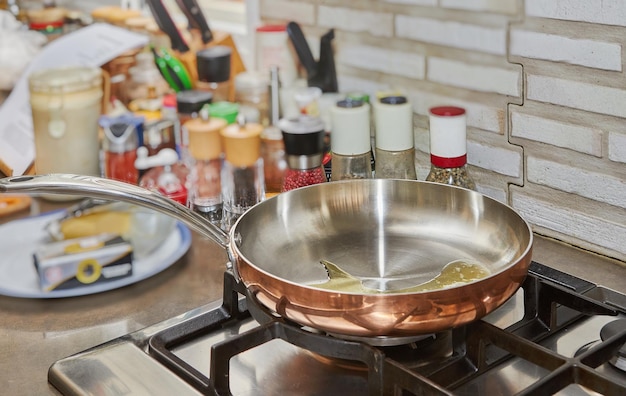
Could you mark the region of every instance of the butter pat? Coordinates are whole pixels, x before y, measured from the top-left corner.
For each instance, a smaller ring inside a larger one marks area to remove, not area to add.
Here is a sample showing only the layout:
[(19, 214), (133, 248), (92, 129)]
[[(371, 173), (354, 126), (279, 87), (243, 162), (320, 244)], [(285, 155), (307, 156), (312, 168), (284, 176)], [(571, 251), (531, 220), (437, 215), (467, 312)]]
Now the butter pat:
[(39, 283), (42, 291), (63, 290), (108, 282), (131, 276), (133, 269), (133, 249), (130, 243), (117, 234), (101, 234), (92, 236), (61, 241), (43, 245), (34, 252), (34, 264), (39, 276)]

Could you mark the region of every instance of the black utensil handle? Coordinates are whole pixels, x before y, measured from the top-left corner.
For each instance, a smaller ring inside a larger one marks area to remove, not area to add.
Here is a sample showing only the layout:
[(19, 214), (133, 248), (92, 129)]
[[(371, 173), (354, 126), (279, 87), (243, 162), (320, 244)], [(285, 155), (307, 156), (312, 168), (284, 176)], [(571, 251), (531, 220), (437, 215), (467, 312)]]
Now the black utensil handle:
[(300, 61), (305, 68), (309, 77), (317, 73), (317, 63), (313, 56), (305, 37), (300, 27), (297, 23), (292, 21), (288, 23), (286, 29), (289, 37), (295, 49)]
[(206, 44), (213, 40), (213, 35), (211, 30), (201, 8), (196, 0), (176, 0), (179, 7), (186, 16), (191, 27), (200, 30), (203, 43)]
[(172, 49), (176, 50), (182, 53), (189, 51), (189, 47), (181, 35), (166, 8), (161, 0), (146, 0), (149, 6), (152, 14), (157, 24), (162, 31), (167, 34), (170, 39)]

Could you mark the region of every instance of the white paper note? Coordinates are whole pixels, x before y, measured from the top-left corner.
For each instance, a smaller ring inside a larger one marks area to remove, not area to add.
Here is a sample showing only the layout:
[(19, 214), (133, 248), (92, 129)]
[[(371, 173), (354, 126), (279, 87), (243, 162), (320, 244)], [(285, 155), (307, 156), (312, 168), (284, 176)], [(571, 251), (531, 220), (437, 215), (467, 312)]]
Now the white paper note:
[(147, 45), (148, 37), (125, 29), (102, 23), (96, 23), (61, 37), (46, 45), (27, 67), (20, 79), (16, 83), (10, 95), (0, 107), (0, 159), (13, 170), (13, 175), (22, 175), (32, 163), (35, 157), (33, 128), (31, 112), (29, 101), (28, 76), (34, 71), (43, 69), (70, 66), (80, 66), (99, 67), (127, 51)]

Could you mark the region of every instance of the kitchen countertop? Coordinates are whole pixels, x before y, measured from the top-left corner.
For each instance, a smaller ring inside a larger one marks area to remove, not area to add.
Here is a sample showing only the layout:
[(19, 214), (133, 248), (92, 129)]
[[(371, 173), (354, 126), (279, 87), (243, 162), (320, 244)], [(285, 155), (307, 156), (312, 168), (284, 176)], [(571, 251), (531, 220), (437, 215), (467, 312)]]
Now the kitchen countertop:
[[(25, 299), (0, 296), (0, 381), (2, 394), (21, 395), (56, 395), (60, 394), (47, 381), (47, 370), (55, 361), (164, 320), (183, 313), (221, 297), (222, 275), (227, 257), (225, 250), (207, 239), (192, 232), (192, 243), (189, 251), (176, 263), (157, 275), (132, 285), (98, 294), (62, 299)], [(596, 255), (538, 235), (534, 247), (533, 260), (626, 294), (626, 264)], [(5, 218), (0, 218), (0, 224), (17, 218), (40, 213), (68, 205), (46, 201), (34, 200), (30, 210)]]

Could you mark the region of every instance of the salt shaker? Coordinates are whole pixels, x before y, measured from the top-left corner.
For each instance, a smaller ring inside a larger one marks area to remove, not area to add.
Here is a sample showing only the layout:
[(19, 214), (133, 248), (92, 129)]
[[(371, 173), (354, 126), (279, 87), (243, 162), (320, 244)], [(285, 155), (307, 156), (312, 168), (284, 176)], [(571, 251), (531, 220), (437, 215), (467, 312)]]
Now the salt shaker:
[(371, 162), (370, 123), (369, 105), (359, 100), (340, 100), (331, 109), (332, 131), (330, 136), (332, 156), (331, 169), (331, 181), (335, 181), (347, 179), (366, 179), (372, 177)]
[(227, 124), (225, 120), (213, 117), (209, 118), (207, 112), (203, 112), (201, 116), (187, 121), (184, 125), (189, 135), (189, 150), (191, 161), (191, 167), (188, 179), (188, 206), (193, 210), (202, 215), (210, 221), (217, 225), (221, 224), (222, 214), (221, 179), (222, 157), (222, 148), (220, 132)]
[(375, 106), (376, 141), (375, 146), (376, 167), (375, 174), (376, 178), (392, 178), (416, 180), (414, 137), (413, 138), (412, 107), (405, 96), (389, 96), (381, 99)]
[(467, 169), (466, 130), (466, 116), (464, 108), (449, 106), (432, 107), (429, 112), (430, 134), (430, 148), (431, 168), (426, 180), (446, 184), (453, 185), (475, 190), (476, 186)]
[(288, 167), (285, 172), (282, 190), (283, 192), (310, 185), (326, 182), (327, 180), (325, 172), (322, 163), (324, 148), (325, 125), (321, 118), (303, 115), (296, 118), (284, 119), (279, 120), (279, 127), (282, 131), (286, 154), (286, 159)]
[(229, 125), (220, 131), (224, 147), (224, 160), (221, 175), (221, 184), (223, 207), (223, 215), (222, 228), (227, 231), (243, 213), (253, 206), (265, 199), (265, 187), (263, 167), (263, 162), (260, 151), (262, 126), (256, 123), (245, 123), (244, 117), (240, 116), (236, 124)]

